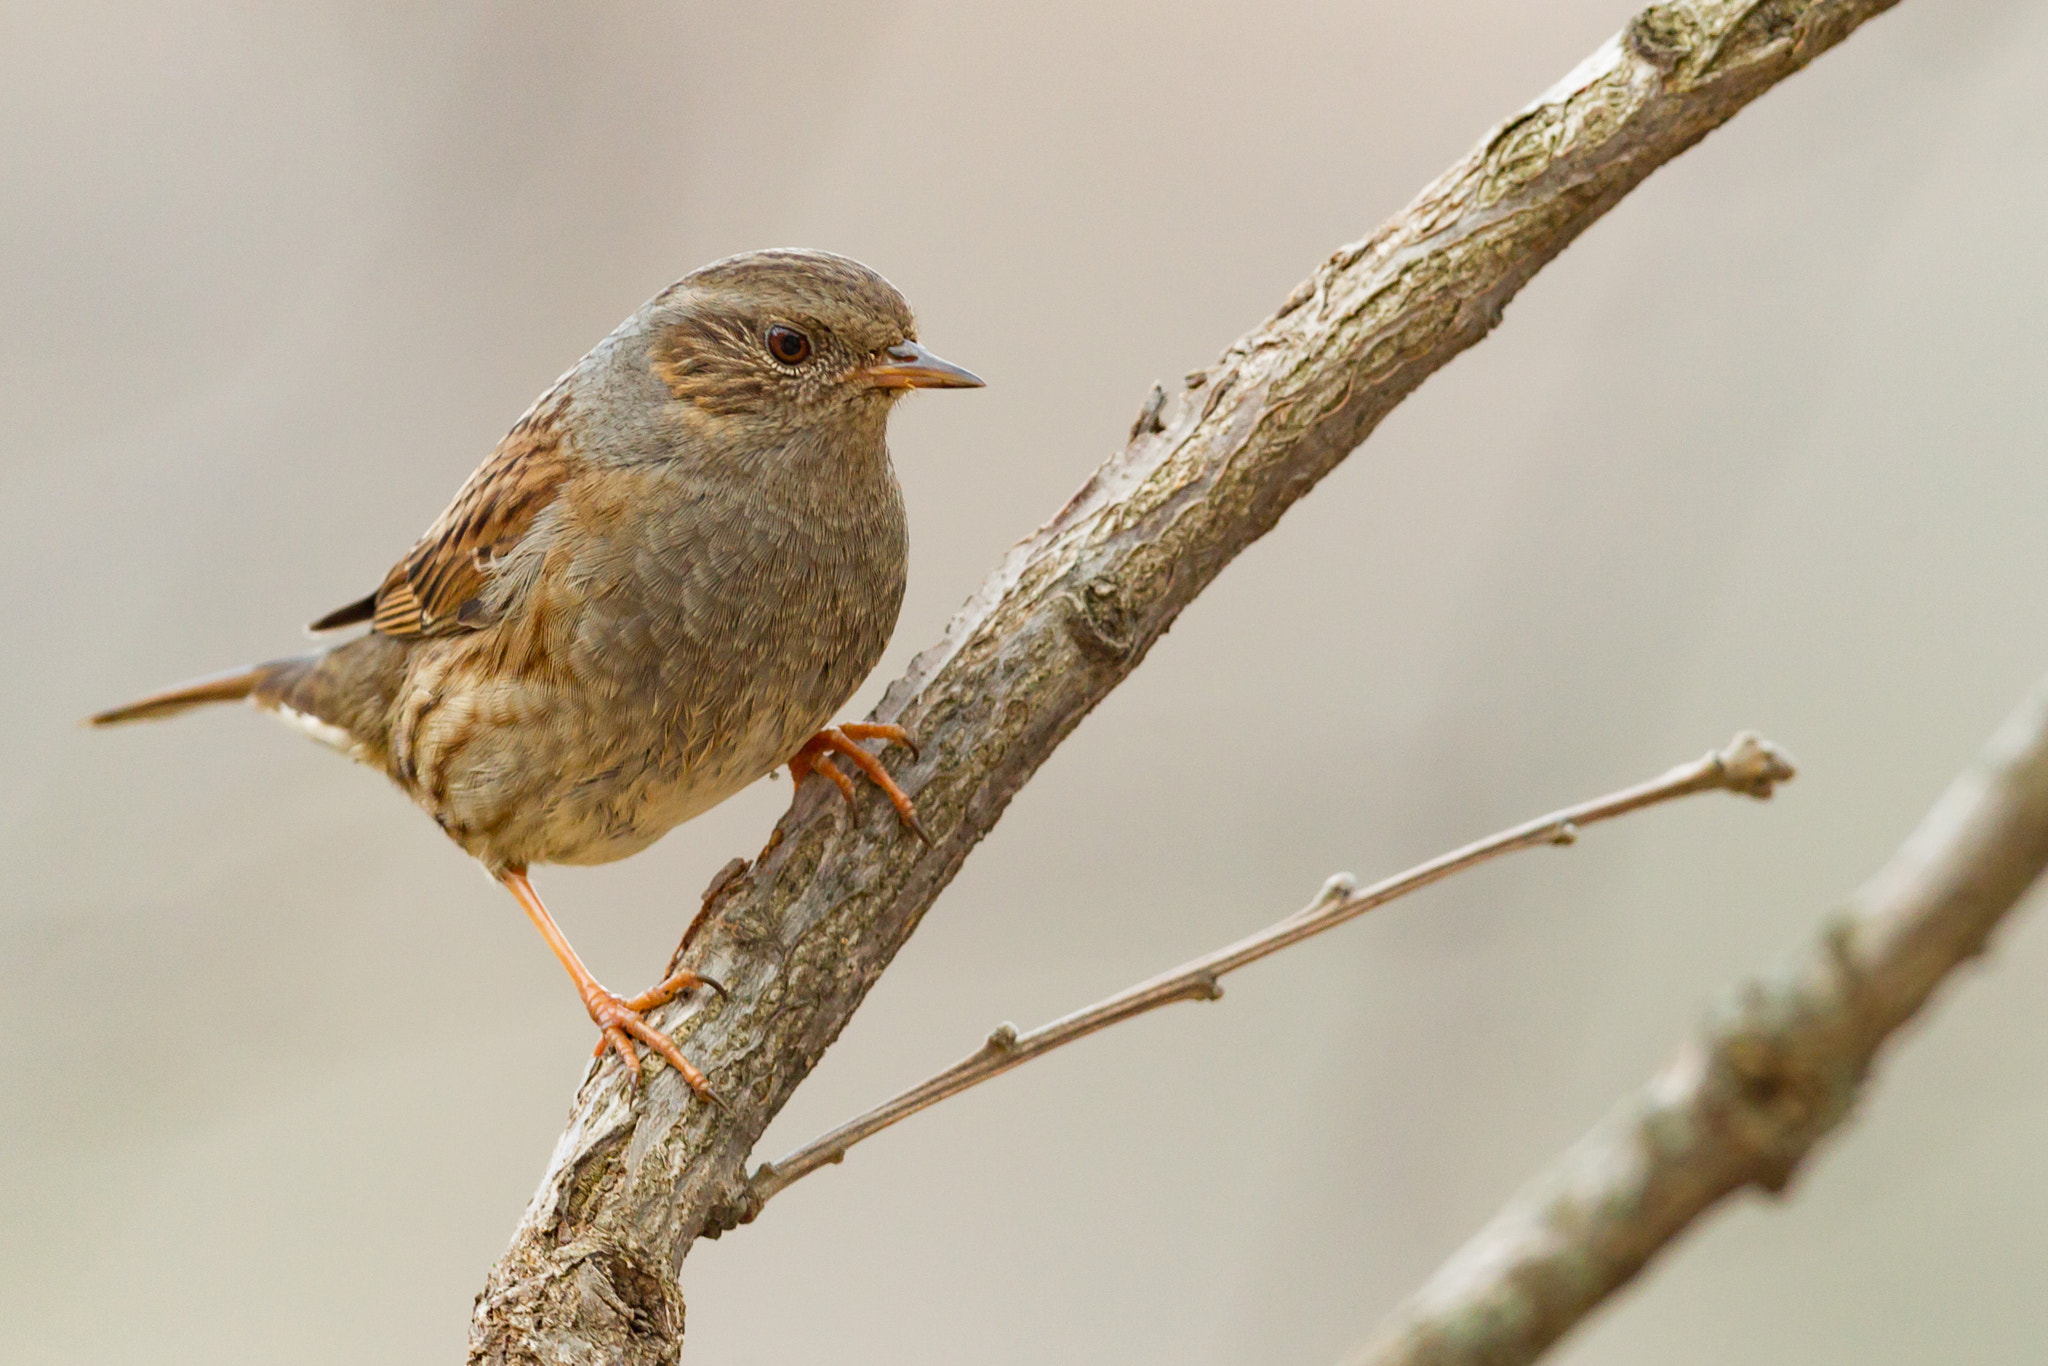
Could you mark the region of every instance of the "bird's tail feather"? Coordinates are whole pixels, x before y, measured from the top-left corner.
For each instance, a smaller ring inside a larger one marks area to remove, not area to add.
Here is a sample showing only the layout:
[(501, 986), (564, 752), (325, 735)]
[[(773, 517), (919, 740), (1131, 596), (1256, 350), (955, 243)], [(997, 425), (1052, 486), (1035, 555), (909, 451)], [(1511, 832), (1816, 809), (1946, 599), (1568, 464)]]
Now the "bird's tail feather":
[(406, 642), (371, 633), (321, 652), (274, 661), (188, 683), (91, 716), (88, 723), (96, 727), (169, 716), (204, 704), (248, 700), (328, 744), (376, 766), (384, 762), (391, 707), (405, 670)]
[[(96, 714), (89, 718), (89, 724), (98, 727), (133, 721), (163, 718), (201, 705), (247, 699), (261, 687), (278, 664), (267, 664), (199, 679)], [(298, 664), (303, 661), (291, 660), (279, 664)]]

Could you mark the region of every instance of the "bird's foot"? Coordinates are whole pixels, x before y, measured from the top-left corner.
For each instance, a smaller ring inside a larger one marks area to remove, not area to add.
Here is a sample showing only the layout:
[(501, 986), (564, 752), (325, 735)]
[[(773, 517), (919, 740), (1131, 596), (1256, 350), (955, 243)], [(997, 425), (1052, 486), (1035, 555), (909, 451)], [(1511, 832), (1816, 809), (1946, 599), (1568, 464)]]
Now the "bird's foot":
[(724, 1109), (730, 1109), (712, 1089), (706, 1076), (687, 1059), (669, 1036), (646, 1022), (643, 1014), (666, 1004), (684, 991), (699, 986), (708, 986), (725, 996), (725, 988), (714, 980), (690, 971), (679, 971), (652, 989), (628, 999), (594, 984), (583, 993), (586, 1008), (602, 1034), (593, 1054), (600, 1057), (608, 1050), (618, 1053), (635, 1087), (641, 1081), (641, 1065), (634, 1046), (635, 1039), (672, 1066), (696, 1094)]
[(833, 754), (842, 755), (887, 795), (904, 824), (928, 846), (933, 843), (918, 819), (913, 803), (874, 755), (860, 747), (859, 740), (880, 739), (907, 747), (915, 758), (919, 750), (906, 729), (892, 724), (850, 723), (824, 729), (813, 735), (788, 762), (793, 783), (800, 785), (804, 778), (815, 771), (831, 780), (850, 805), (856, 800), (853, 780), (832, 761)]

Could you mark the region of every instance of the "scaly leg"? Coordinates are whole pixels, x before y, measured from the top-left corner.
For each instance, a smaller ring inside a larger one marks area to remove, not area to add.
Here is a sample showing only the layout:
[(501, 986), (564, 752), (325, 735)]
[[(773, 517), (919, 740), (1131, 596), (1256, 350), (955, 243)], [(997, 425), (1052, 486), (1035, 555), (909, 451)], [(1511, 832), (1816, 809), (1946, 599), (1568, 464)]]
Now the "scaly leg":
[(843, 755), (887, 795), (904, 824), (928, 846), (933, 842), (918, 820), (913, 804), (876, 757), (861, 747), (859, 740), (881, 739), (908, 747), (915, 758), (918, 749), (907, 731), (893, 724), (849, 723), (836, 727), (829, 727), (814, 734), (788, 762), (793, 783), (799, 784), (813, 771), (830, 778), (850, 805), (856, 800), (853, 780), (832, 762), (831, 755)]
[(668, 1002), (686, 988), (708, 984), (723, 993), (723, 987), (692, 972), (678, 972), (650, 991), (628, 1001), (603, 987), (588, 971), (535, 892), (523, 868), (513, 868), (500, 874), (500, 879), (520, 903), (563, 967), (569, 972), (593, 1022), (599, 1026), (602, 1035), (598, 1052), (608, 1047), (618, 1053), (636, 1086), (642, 1075), (632, 1040), (637, 1039), (675, 1068), (695, 1093), (725, 1108), (724, 1103), (711, 1089), (707, 1077), (687, 1060), (672, 1040), (643, 1019), (641, 1013)]

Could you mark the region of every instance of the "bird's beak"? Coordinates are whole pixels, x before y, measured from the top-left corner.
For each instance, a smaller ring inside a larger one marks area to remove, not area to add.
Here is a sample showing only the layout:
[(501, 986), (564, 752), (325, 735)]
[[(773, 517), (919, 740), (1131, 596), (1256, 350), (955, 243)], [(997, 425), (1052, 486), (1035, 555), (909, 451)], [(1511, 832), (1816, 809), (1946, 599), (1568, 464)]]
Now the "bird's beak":
[(937, 357), (915, 342), (906, 340), (886, 349), (879, 361), (864, 368), (861, 373), (868, 383), (876, 387), (890, 389), (983, 387), (985, 382), (970, 371)]

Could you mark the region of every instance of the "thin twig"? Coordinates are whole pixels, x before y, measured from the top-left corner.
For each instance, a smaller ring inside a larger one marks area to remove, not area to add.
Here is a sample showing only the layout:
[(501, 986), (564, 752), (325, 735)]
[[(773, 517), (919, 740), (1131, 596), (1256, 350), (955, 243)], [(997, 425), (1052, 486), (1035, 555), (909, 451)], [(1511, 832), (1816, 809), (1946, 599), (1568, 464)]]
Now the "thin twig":
[(1786, 968), (1744, 985), (1666, 1067), (1528, 1185), (1383, 1326), (1352, 1366), (1513, 1366), (1532, 1361), (1718, 1202), (1749, 1186), (1782, 1192), (1816, 1143), (1844, 1119), (1858, 1099), (1880, 1045), (1923, 1007), (1945, 978), (1984, 949), (1988, 936), (2048, 864), (2048, 680), (2043, 681), (1997, 732), (1976, 764), (1956, 779), (1886, 865), (1825, 923), (1818, 941)]
[(1705, 791), (1728, 790), (1764, 800), (1796, 771), (1784, 754), (1762, 738), (1744, 731), (1723, 748), (1644, 783), (1540, 817), (1465, 846), (1360, 890), (1349, 873), (1330, 878), (1310, 905), (1263, 930), (1023, 1035), (1007, 1023), (998, 1027), (976, 1053), (775, 1162), (762, 1164), (749, 1178), (747, 1218), (756, 1216), (766, 1201), (803, 1176), (842, 1160), (849, 1148), (914, 1113), (1035, 1058), (1108, 1027), (1178, 1001), (1219, 999), (1223, 976), (1392, 901), (1499, 856), (1534, 846), (1571, 844), (1582, 827), (1663, 802)]

